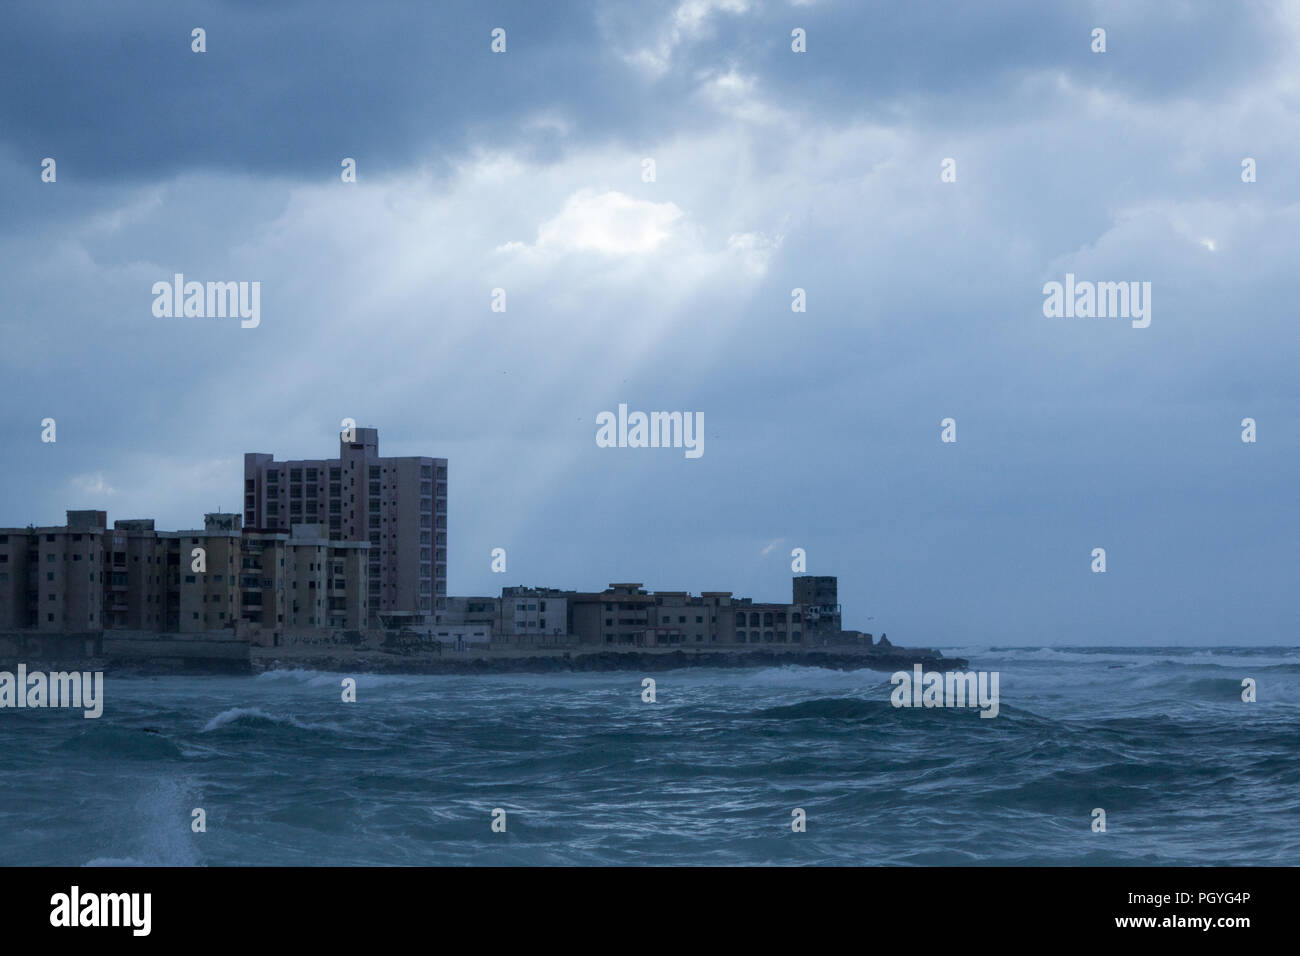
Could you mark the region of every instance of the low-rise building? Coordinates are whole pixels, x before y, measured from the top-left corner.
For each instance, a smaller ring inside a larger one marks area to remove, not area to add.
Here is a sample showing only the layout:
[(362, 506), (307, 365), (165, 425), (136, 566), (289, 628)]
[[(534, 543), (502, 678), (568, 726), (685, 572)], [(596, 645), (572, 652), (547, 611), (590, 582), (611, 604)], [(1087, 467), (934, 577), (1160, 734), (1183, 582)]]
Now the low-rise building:
[(505, 587), (499, 600), (495, 636), (499, 643), (518, 646), (542, 646), (567, 642), (569, 631), (569, 596), (577, 593), (548, 588)]
[[(615, 582), (602, 592), (559, 591), (555, 589), (515, 587), (502, 589), (498, 634), (508, 643), (528, 643), (531, 635), (538, 641), (542, 633), (541, 620), (545, 611), (549, 641), (582, 645), (699, 647), (723, 644), (789, 644), (832, 643), (839, 640), (840, 609), (837, 600), (837, 586), (835, 577), (794, 578), (792, 603), (755, 602), (752, 598), (738, 598), (730, 591), (705, 591), (697, 596), (685, 591), (647, 591), (641, 582)], [(567, 620), (563, 639), (553, 630), (561, 627), (560, 608)]]
[(655, 610), (654, 597), (647, 592), (639, 582), (612, 583), (603, 593), (576, 592), (568, 599), (572, 612), (570, 619), (570, 632), (575, 643), (586, 645), (634, 646), (644, 642), (643, 633), (654, 624)]

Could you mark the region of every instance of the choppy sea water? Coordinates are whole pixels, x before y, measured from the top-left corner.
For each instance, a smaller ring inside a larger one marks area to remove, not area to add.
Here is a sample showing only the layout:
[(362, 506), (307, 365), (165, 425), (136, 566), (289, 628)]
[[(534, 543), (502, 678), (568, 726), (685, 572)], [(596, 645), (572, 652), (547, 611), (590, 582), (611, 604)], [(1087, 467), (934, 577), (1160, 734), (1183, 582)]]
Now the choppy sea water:
[[(969, 658), (971, 669), (1000, 672), (1000, 714), (981, 719), (976, 709), (895, 709), (888, 673), (800, 667), (495, 676), (357, 676), (358, 702), (341, 702), (341, 675), (296, 671), (248, 677), (106, 678), (104, 717), (86, 721), (78, 711), (0, 710), (0, 863), (48, 865), (559, 864), (992, 864), (1065, 865), (1300, 864), (1300, 648), (1124, 649), (970, 647), (944, 650)], [(657, 703), (641, 701), (643, 676), (657, 679)], [(1242, 678), (1256, 680), (1258, 702), (1242, 703)], [(192, 809), (206, 811), (207, 833), (191, 832)], [(1091, 831), (1093, 808), (1107, 811), (1107, 832)], [(792, 809), (806, 810), (807, 832), (792, 832)], [(491, 831), (493, 808), (505, 809), (506, 832)]]

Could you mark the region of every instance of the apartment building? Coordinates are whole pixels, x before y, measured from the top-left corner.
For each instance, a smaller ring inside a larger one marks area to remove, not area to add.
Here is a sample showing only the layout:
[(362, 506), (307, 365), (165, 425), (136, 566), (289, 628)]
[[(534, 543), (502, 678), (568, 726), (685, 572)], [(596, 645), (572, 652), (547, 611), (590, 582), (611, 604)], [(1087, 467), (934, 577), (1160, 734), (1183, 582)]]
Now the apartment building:
[(205, 528), (156, 533), (164, 562), (162, 601), (163, 606), (164, 632), (195, 633), (226, 628), (235, 629), (240, 616), (238, 571), (242, 558), (242, 535), (239, 516), (225, 513), (205, 514)]
[(152, 519), (119, 520), (107, 531), (105, 512), (69, 512), (67, 527), (0, 529), (0, 629), (75, 633), (117, 629), (188, 633), (239, 629), (241, 620), (267, 636), (297, 630), (364, 629), (368, 618), (366, 575), (369, 543), (329, 540), (322, 525), (296, 525), (291, 533), (244, 531), (239, 514), (207, 513), (202, 530), (156, 531)]
[(495, 634), (505, 643), (523, 645), (540, 645), (563, 643), (569, 634), (568, 597), (577, 593), (547, 588), (507, 587), (502, 590)]
[(576, 642), (582, 644), (628, 646), (643, 643), (646, 630), (655, 624), (655, 600), (639, 582), (617, 582), (611, 584), (603, 593), (576, 593), (568, 600), (572, 611), (570, 618), (570, 632)]
[(0, 631), (18, 630), (36, 626), (34, 618), (29, 621), (27, 606), (29, 556), (36, 554), (36, 549), (32, 548), (29, 555), (29, 537), (35, 534), (35, 529), (1, 528), (0, 533)]
[(170, 617), (166, 598), (170, 592), (168, 584), (173, 575), (167, 564), (168, 554), (167, 541), (156, 532), (153, 519), (118, 519), (104, 537), (104, 568), (107, 581), (104, 602), (104, 628), (109, 629), (124, 629), (158, 631), (166, 630)]
[(732, 603), (732, 592), (704, 592), (696, 597), (687, 592), (667, 591), (654, 593), (656, 609), (656, 630), (653, 643), (696, 645), (734, 642), (733, 620), (728, 611)]
[(370, 543), (331, 540), (321, 524), (298, 524), (289, 532), (245, 531), (239, 581), (241, 618), (265, 633), (339, 629), (359, 630), (366, 627), (369, 613), (365, 574)]
[(339, 456), (333, 459), (278, 461), (268, 453), (245, 454), (244, 527), (261, 532), (288, 532), (298, 524), (324, 525), (330, 541), (365, 542), (369, 545), (365, 576), (368, 625), (389, 627), (433, 623), (445, 606), (447, 555), (447, 460), (429, 457), (379, 457), (377, 429), (357, 427), (340, 434)]
[(26, 629), (57, 633), (88, 633), (102, 630), (104, 626), (103, 606), (106, 581), (103, 563), (103, 538), (106, 532), (107, 513), (98, 511), (67, 511), (67, 526), (0, 529), (0, 629)]
[[(539, 607), (542, 593), (564, 596), (568, 612), (568, 632), (575, 643), (629, 646), (833, 643), (840, 639), (840, 608), (837, 602), (837, 581), (834, 577), (794, 578), (792, 603), (767, 603), (736, 597), (730, 591), (706, 591), (697, 596), (683, 591), (647, 592), (641, 583), (613, 583), (603, 592), (563, 592), (535, 590)], [(503, 616), (508, 615), (507, 605), (523, 603), (532, 589), (503, 589)]]

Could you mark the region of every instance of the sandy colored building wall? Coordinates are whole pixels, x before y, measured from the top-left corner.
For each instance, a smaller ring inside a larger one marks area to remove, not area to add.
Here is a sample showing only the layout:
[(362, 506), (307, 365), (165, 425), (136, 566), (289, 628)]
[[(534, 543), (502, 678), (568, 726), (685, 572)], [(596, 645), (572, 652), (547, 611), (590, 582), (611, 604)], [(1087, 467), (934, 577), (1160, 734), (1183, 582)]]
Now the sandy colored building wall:
[(380, 614), (431, 622), (446, 595), (447, 460), (428, 457), (384, 458), (378, 455), (378, 430), (359, 426), (350, 437), (341, 433), (338, 459), (276, 461), (271, 454), (253, 453), (245, 454), (245, 527), (288, 532), (295, 524), (323, 524), (332, 540), (369, 542), (371, 546), (365, 573), (369, 626), (378, 626)]
[[(103, 594), (101, 528), (85, 528), (75, 531), (65, 527), (36, 528), (37, 560), (35, 566), (36, 592), (36, 626), (39, 631), (55, 633), (81, 633), (97, 631), (103, 628), (102, 599)], [(32, 576), (32, 566), (28, 567), (28, 581)]]
[(368, 543), (359, 542), (337, 543), (329, 549), (329, 571), (327, 595), (327, 623), (332, 627), (360, 630), (367, 626), (368, 616), (366, 578)]
[(327, 544), (321, 539), (297, 542), (291, 539), (287, 546), (286, 565), (288, 572), (286, 597), (287, 613), (284, 630), (318, 630), (326, 628), (326, 576)]
[(29, 627), (27, 603), (26, 597), (28, 585), (28, 552), (31, 542), (26, 528), (0, 528), (0, 630), (15, 630)]

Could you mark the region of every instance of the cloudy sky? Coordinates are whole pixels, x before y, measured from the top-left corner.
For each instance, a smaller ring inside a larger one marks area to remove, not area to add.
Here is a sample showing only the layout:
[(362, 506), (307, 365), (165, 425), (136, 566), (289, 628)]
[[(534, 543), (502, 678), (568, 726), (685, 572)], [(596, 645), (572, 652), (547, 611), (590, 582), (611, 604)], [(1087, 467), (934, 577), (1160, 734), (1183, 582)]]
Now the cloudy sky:
[[(593, 589), (614, 581), (789, 599), (792, 548), (806, 549), (809, 573), (839, 575), (845, 625), (925, 645), (1295, 643), (1299, 528), (1296, 262), (1300, 220), (1300, 8), (1295, 3), (1131, 2), (862, 3), (843, 0), (687, 0), (681, 3), (263, 2), (9, 5), (0, 30), (0, 378), (3, 390), (0, 526), (61, 523), (68, 507), (157, 519), (160, 528), (195, 528), (206, 510), (238, 510), (244, 451), (303, 458), (334, 455), (343, 417), (380, 429), (381, 453), (450, 459), (449, 592), (483, 594), (515, 583)], [(154, 317), (152, 286), (178, 272), (195, 281), (260, 281), (262, 321)], [(1151, 323), (1043, 316), (1043, 284), (1065, 278), (1152, 283)], [(704, 413), (705, 451), (596, 447), (594, 419), (618, 407)], [(507, 548), (508, 573), (490, 573), (491, 548)], [(41, 442), (41, 419), (56, 419), (57, 442)], [(206, 53), (191, 52), (192, 28), (206, 29)], [(356, 159), (357, 182), (341, 181), (343, 158)], [(1245, 417), (1257, 420), (1257, 442), (1241, 441)], [(1092, 53), (1094, 27), (1106, 28), (1106, 52)], [(1096, 547), (1106, 548), (1106, 574), (1091, 572)], [(792, 312), (792, 289), (805, 289), (807, 312)], [(791, 51), (793, 29), (806, 30), (806, 53)], [(56, 160), (56, 182), (41, 181), (44, 158)], [(1257, 182), (1242, 182), (1244, 158), (1255, 159)], [(506, 30), (506, 52), (490, 49), (496, 27)], [(950, 416), (958, 441), (939, 440)]]

